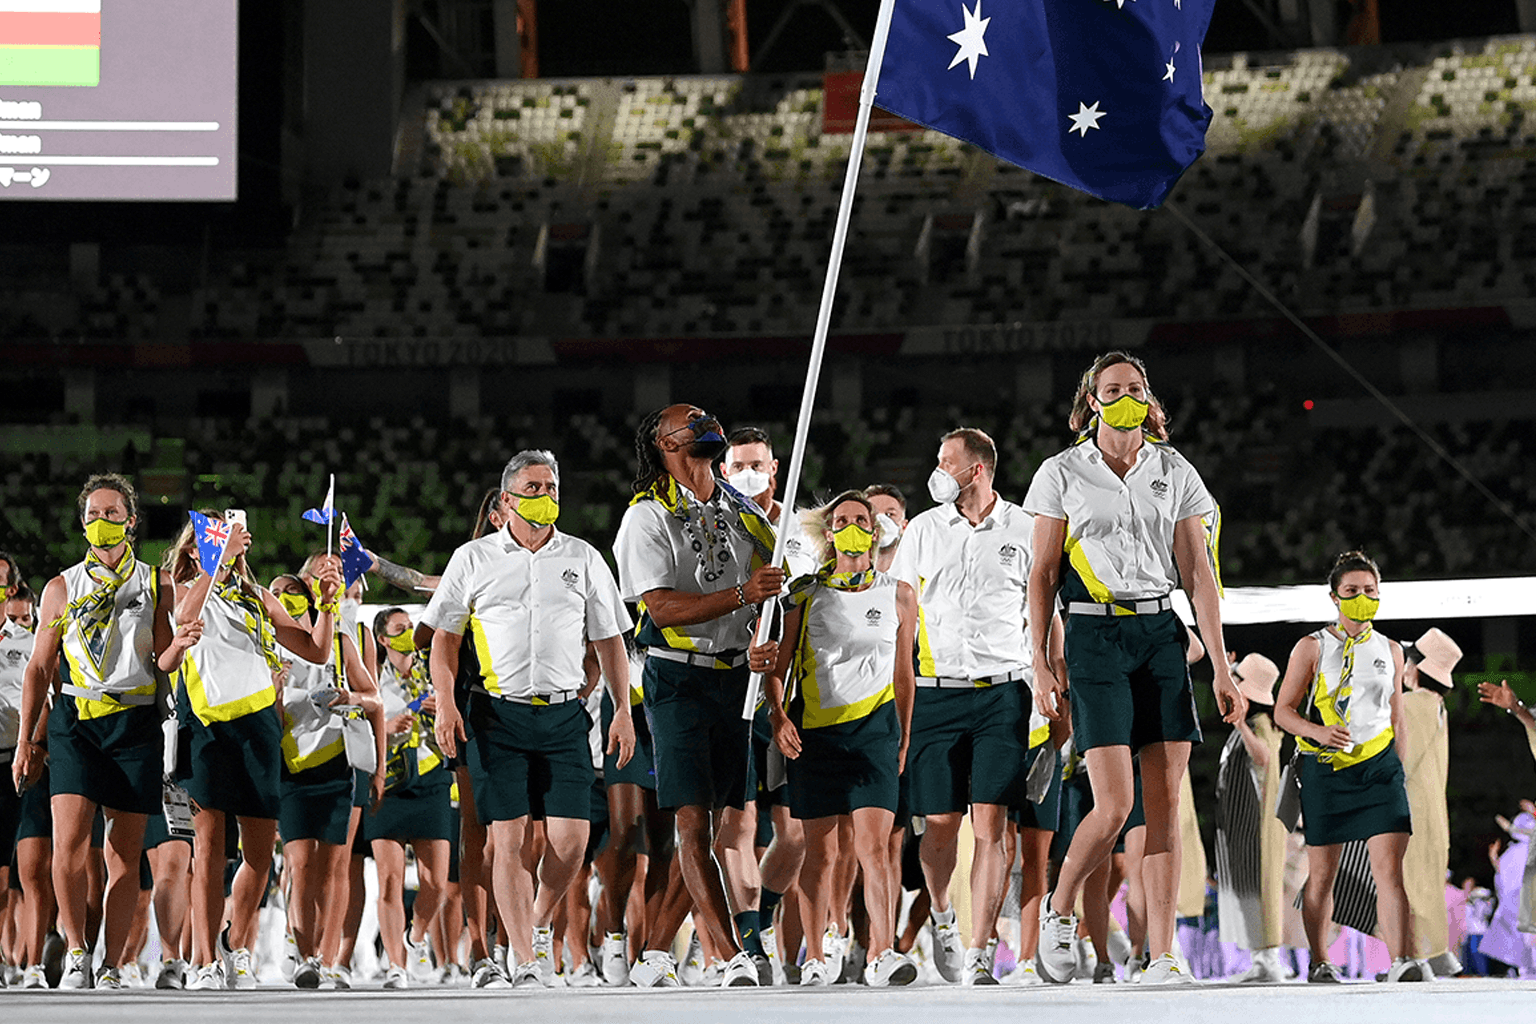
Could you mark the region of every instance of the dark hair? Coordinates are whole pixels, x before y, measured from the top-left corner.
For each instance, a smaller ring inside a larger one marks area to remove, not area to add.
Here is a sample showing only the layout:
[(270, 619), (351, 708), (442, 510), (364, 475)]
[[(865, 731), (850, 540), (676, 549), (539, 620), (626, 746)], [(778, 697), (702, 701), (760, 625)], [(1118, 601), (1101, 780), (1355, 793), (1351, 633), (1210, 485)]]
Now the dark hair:
[(762, 444), (768, 448), (771, 458), (773, 449), (769, 434), (764, 428), (756, 426), (745, 426), (732, 430), (727, 439), (727, 446), (732, 447), (751, 444)]
[(892, 484), (877, 483), (866, 487), (863, 492), (867, 499), (879, 495), (887, 496), (897, 501), (901, 506), (904, 514), (907, 507), (907, 500), (904, 494), (899, 488)]
[(374, 619), (372, 631), (379, 658), (384, 659), (387, 646), (384, 641), (384, 626), (391, 615), (398, 613), (404, 613), (406, 609), (396, 606), (392, 606), (377, 613)]
[(1381, 572), (1376, 562), (1361, 550), (1353, 550), (1342, 553), (1338, 556), (1328, 576), (1329, 591), (1336, 594), (1341, 578), (1347, 573), (1354, 571), (1367, 571), (1374, 575), (1379, 584), (1381, 577)]
[(98, 490), (105, 489), (118, 492), (123, 496), (130, 520), (136, 518), (138, 507), (136, 491), (130, 481), (119, 473), (98, 473), (90, 476), (83, 486), (77, 500), (79, 519), (84, 520), (88, 500), (91, 494)]
[(272, 579), (274, 584), (279, 580), (289, 580), (298, 585), (305, 599), (307, 608), (314, 608), (314, 596), (311, 587), (296, 573), (282, 573)]
[(20, 600), (28, 602), (35, 605), (37, 601), (36, 595), (25, 581), (19, 581), (14, 584), (14, 589), (5, 600), (10, 601)]
[(485, 494), (480, 505), (470, 539), (475, 540), (480, 538), (488, 532), (490, 511), (501, 501), (501, 488), (492, 486)]
[(637, 460), (637, 472), (633, 482), (633, 489), (636, 494), (646, 491), (667, 475), (657, 443), (657, 433), (665, 407), (654, 411), (643, 417), (636, 430), (635, 445)]
[(959, 427), (944, 434), (941, 438), (941, 444), (956, 439), (961, 441), (966, 452), (987, 468), (989, 476), (995, 476), (997, 457), (997, 448), (991, 437), (982, 430), (972, 427)]
[(21, 579), (20, 569), (14, 557), (7, 552), (0, 550), (0, 562), (8, 565), (7, 586), (25, 586), (25, 581)]
[(1100, 374), (1114, 365), (1129, 364), (1139, 372), (1146, 390), (1146, 399), (1149, 404), (1145, 428), (1147, 432), (1162, 440), (1168, 440), (1168, 421), (1166, 412), (1159, 401), (1152, 392), (1145, 365), (1141, 359), (1124, 351), (1114, 350), (1103, 354), (1096, 358), (1080, 379), (1074, 398), (1069, 420), (1069, 427), (1076, 433), (1086, 429), (1096, 414), (1092, 410), (1087, 401), (1089, 395), (1095, 395)]

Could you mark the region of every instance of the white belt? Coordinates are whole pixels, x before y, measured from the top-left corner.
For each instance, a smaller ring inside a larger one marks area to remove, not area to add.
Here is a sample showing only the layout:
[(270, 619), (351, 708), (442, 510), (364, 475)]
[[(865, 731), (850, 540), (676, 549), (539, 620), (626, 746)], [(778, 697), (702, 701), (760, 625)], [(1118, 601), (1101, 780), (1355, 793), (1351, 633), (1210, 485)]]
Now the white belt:
[(1171, 598), (1165, 595), (1154, 599), (1123, 601), (1113, 601), (1105, 603), (1091, 602), (1068, 602), (1067, 613), (1075, 615), (1117, 616), (1128, 615), (1150, 615), (1172, 610)]
[(561, 705), (570, 701), (579, 699), (579, 694), (575, 691), (564, 691), (556, 693), (527, 695), (499, 694), (492, 694), (482, 688), (477, 688), (478, 692), (484, 693), (492, 698), (525, 705), (540, 706), (552, 706)]
[(920, 687), (967, 689), (982, 688), (1022, 681), (1027, 678), (1027, 672), (1022, 669), (990, 676), (974, 678), (948, 677), (929, 677), (917, 676), (916, 685)]
[(669, 648), (651, 647), (646, 649), (646, 656), (694, 666), (724, 670), (735, 668), (746, 664), (747, 654), (743, 651), (727, 651), (716, 654), (684, 652)]
[(146, 706), (156, 703), (157, 698), (155, 693), (121, 693), (98, 689), (87, 688), (71, 683), (61, 685), (61, 692), (66, 695), (106, 703), (115, 703), (123, 705)]

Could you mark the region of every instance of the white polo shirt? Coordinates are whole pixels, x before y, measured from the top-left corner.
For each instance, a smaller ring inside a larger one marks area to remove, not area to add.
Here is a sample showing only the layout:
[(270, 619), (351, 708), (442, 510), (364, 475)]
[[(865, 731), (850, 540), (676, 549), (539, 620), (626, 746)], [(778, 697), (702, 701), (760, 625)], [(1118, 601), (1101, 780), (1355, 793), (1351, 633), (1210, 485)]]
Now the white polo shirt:
[[(704, 594), (733, 589), (749, 577), (755, 548), (735, 507), (717, 484), (708, 502), (702, 502), (679, 482), (676, 489), (690, 511), (686, 520), (668, 511), (658, 500), (642, 500), (628, 507), (619, 527), (614, 548), (623, 599), (638, 602), (651, 590), (668, 589), (691, 594)], [(750, 643), (753, 609), (750, 605), (704, 623), (660, 629), (668, 647), (679, 650), (715, 653), (744, 650)]]
[(1171, 445), (1147, 439), (1123, 481), (1107, 464), (1091, 436), (1045, 461), (1035, 474), (1022, 507), (1030, 513), (1067, 521), (1066, 552), (1071, 569), (1086, 590), (1086, 597), (1068, 592), (1067, 600), (1120, 601), (1153, 598), (1167, 594), (1180, 584), (1173, 551), (1174, 525), (1187, 517), (1211, 515), (1217, 506), (1194, 467)]
[(585, 681), (582, 666), (586, 642), (622, 635), (632, 624), (607, 564), (589, 543), (556, 531), (538, 551), (529, 551), (514, 539), (506, 525), (498, 531), (460, 546), (454, 553), (421, 620), (431, 627), (457, 634), (469, 627), (469, 638), (478, 653), (481, 676), (479, 686), (492, 695), (523, 700), (579, 690)]
[(1028, 639), (1026, 590), (1032, 554), (1032, 518), (1018, 506), (998, 496), (986, 518), (973, 527), (951, 503), (921, 513), (909, 522), (890, 574), (914, 587), (919, 605), (917, 674), (921, 677), (981, 678), (1021, 671), (1029, 673), (1033, 654)]

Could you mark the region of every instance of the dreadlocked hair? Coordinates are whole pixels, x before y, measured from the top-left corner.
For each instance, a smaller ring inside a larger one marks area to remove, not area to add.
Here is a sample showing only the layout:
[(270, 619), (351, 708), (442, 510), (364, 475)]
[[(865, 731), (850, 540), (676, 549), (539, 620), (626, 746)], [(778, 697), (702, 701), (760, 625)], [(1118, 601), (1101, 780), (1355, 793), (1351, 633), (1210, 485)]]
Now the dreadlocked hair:
[(638, 494), (647, 490), (668, 474), (662, 462), (660, 452), (656, 444), (656, 435), (664, 409), (658, 409), (642, 418), (636, 430), (635, 445), (638, 469), (633, 482), (634, 492)]

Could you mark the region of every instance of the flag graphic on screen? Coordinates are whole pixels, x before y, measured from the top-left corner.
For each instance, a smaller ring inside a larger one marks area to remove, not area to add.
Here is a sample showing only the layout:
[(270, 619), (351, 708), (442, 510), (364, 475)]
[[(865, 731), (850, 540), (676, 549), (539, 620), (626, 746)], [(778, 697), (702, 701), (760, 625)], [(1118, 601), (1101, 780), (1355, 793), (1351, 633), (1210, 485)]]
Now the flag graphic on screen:
[(101, 0), (0, 0), (0, 86), (97, 86), (100, 80)]

